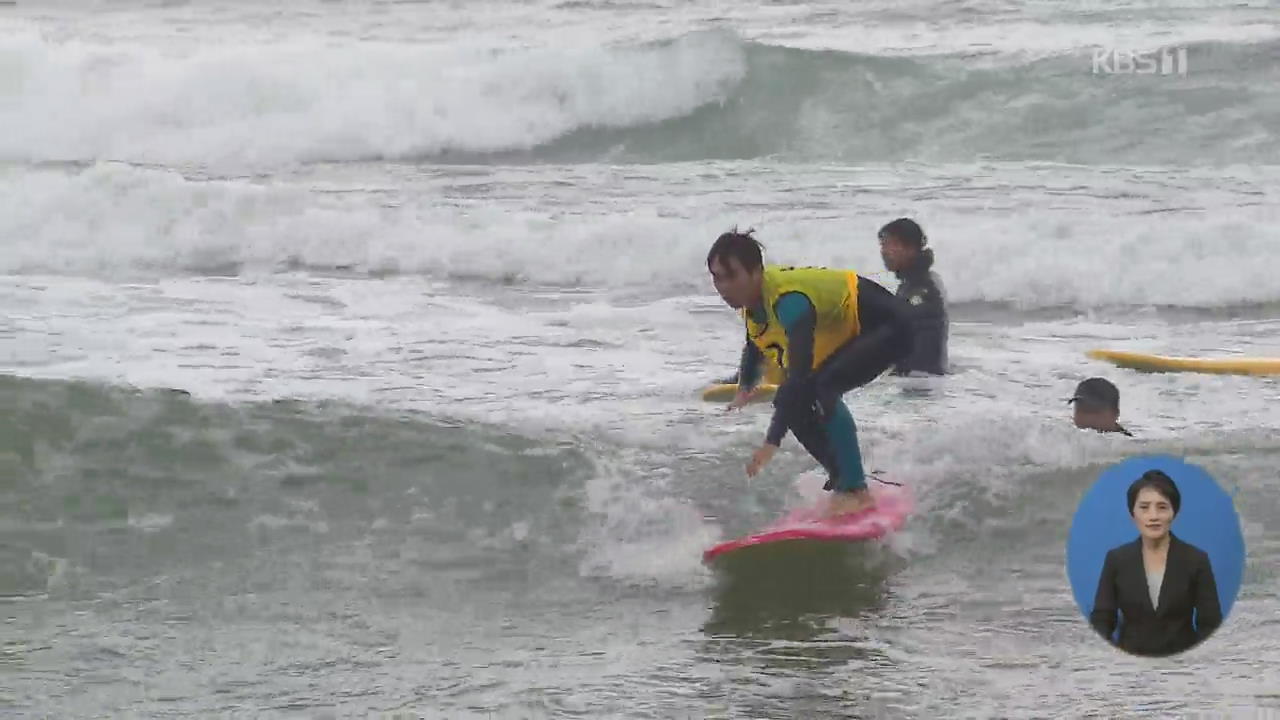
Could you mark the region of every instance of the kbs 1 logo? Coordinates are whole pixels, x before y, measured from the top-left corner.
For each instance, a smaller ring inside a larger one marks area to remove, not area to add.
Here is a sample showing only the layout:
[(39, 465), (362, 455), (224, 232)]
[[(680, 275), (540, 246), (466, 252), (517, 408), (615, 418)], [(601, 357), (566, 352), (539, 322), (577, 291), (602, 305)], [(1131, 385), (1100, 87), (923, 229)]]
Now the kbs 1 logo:
[(1187, 59), (1187, 49), (1183, 47), (1140, 51), (1109, 48), (1095, 49), (1092, 55), (1092, 74), (1131, 75), (1142, 75), (1187, 76), (1189, 69)]

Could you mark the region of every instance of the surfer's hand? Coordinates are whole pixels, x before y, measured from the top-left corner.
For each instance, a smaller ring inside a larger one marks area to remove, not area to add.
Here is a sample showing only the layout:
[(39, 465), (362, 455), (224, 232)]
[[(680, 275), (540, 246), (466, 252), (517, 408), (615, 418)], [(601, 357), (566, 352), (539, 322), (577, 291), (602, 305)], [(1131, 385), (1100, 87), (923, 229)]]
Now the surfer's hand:
[(771, 445), (766, 443), (756, 450), (747, 466), (747, 473), (749, 477), (754, 477), (765, 465), (769, 463), (777, 450), (779, 446)]
[(740, 390), (729, 404), (727, 409), (731, 411), (739, 409), (746, 405), (754, 394), (754, 391), (750, 390), (744, 391)]

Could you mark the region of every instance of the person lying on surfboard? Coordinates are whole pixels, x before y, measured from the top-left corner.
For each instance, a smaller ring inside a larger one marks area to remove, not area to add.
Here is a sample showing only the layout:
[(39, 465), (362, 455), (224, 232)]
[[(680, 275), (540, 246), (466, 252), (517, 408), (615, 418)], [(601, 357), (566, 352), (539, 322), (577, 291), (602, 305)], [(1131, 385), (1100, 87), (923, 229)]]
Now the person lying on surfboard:
[(763, 265), (762, 246), (749, 231), (740, 234), (736, 228), (717, 237), (706, 260), (716, 290), (728, 306), (741, 312), (747, 334), (739, 371), (739, 391), (728, 407), (735, 410), (749, 402), (764, 357), (770, 357), (786, 374), (773, 400), (774, 412), (764, 444), (755, 451), (746, 469), (754, 477), (772, 458), (788, 430), (824, 468), (830, 478), (824, 489), (834, 490), (826, 511), (830, 517), (869, 509), (875, 503), (868, 491), (853, 417), (841, 398), (846, 392), (869, 383), (911, 352), (913, 344), (911, 322), (892, 292), (850, 270)]

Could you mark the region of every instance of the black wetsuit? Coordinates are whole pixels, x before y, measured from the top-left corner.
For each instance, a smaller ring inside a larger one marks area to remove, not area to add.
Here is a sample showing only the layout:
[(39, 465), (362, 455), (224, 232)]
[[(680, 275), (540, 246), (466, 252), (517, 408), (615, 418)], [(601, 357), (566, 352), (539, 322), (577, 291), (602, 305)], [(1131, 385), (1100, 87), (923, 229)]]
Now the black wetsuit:
[[(841, 399), (846, 392), (869, 383), (910, 352), (913, 343), (909, 320), (900, 302), (885, 288), (872, 281), (858, 277), (858, 304), (859, 334), (840, 346), (818, 368), (813, 369), (815, 313), (810, 302), (787, 329), (788, 343), (787, 375), (774, 398), (774, 413), (766, 438), (768, 444), (778, 446), (788, 430), (829, 473), (826, 489), (853, 490), (866, 487), (853, 418)], [(747, 338), (739, 374), (745, 387), (754, 387), (762, 357), (757, 347)]]
[(900, 281), (896, 295), (905, 304), (905, 311), (910, 319), (914, 338), (913, 349), (909, 356), (894, 367), (893, 375), (906, 375), (912, 372), (920, 372), (936, 375), (946, 374), (948, 367), (948, 342), (949, 326), (945, 295), (938, 276), (931, 271), (933, 258), (931, 250), (925, 249), (911, 267), (896, 274)]

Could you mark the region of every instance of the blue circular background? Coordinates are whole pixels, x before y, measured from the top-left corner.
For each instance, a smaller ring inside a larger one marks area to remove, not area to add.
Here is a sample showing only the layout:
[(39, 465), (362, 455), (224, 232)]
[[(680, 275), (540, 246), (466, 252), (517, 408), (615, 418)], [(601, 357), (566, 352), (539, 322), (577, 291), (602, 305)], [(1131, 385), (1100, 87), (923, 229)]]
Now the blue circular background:
[(1173, 479), (1181, 495), (1181, 507), (1170, 528), (1177, 537), (1203, 550), (1209, 555), (1224, 619), (1228, 616), (1239, 591), (1245, 560), (1245, 549), (1240, 525), (1231, 495), (1221, 488), (1204, 469), (1171, 456), (1156, 455), (1131, 458), (1108, 468), (1085, 495), (1077, 508), (1069, 534), (1066, 557), (1067, 569), (1075, 600), (1086, 620), (1091, 610), (1106, 551), (1139, 538), (1127, 506), (1127, 489), (1147, 470), (1161, 470)]

